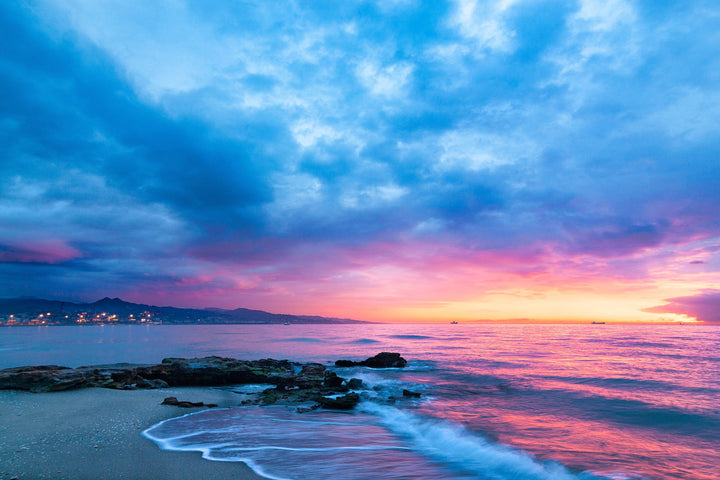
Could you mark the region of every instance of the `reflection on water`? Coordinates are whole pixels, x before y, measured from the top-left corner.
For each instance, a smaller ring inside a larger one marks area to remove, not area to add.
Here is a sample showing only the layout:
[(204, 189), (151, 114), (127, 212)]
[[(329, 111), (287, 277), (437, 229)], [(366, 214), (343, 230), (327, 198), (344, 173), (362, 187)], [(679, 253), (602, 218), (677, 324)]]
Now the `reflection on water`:
[[(558, 461), (574, 472), (591, 471), (614, 479), (627, 478), (717, 480), (720, 476), (720, 410), (716, 404), (720, 394), (720, 328), (688, 326), (579, 325), (323, 325), (147, 326), (7, 328), (0, 337), (0, 367), (45, 363), (73, 366), (118, 362), (156, 363), (163, 357), (217, 355), (250, 359), (272, 357), (303, 361), (330, 362), (340, 358), (362, 359), (381, 351), (399, 351), (411, 362), (406, 370), (374, 371), (360, 368), (339, 370), (340, 376), (357, 376), (376, 389), (365, 393), (372, 403), (390, 396), (402, 397), (402, 387), (423, 392), (421, 401), (401, 401), (392, 407), (428, 420), (437, 419), (461, 426), (473, 435), (528, 451), (538, 459)], [(431, 472), (452, 461), (421, 452)], [(421, 449), (396, 432), (403, 446), (409, 446), (415, 456)], [(380, 421), (380, 412), (365, 412)]]

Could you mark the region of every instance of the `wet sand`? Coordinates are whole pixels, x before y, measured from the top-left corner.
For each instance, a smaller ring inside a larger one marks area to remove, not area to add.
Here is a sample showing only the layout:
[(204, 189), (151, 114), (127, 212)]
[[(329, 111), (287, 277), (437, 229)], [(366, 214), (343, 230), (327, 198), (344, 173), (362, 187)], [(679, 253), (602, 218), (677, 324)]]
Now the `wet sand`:
[(143, 430), (158, 422), (202, 409), (159, 405), (165, 397), (172, 396), (193, 402), (216, 403), (221, 407), (237, 406), (241, 398), (231, 392), (208, 388), (187, 387), (152, 390), (137, 390), (125, 391), (97, 388), (39, 394), (17, 391), (0, 391), (0, 480), (36, 480), (40, 479), (77, 480), (118, 479), (147, 480), (259, 480), (263, 479), (242, 463), (216, 462), (201, 459), (201, 452), (181, 452), (163, 451), (152, 441), (141, 435)]

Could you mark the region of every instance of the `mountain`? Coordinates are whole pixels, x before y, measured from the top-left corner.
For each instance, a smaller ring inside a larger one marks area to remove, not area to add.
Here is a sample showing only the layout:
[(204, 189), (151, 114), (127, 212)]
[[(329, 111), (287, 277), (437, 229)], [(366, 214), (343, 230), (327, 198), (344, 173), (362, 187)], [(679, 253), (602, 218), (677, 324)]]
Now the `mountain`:
[(126, 323), (198, 324), (334, 324), (367, 323), (349, 319), (315, 316), (276, 314), (263, 311), (240, 308), (230, 310), (215, 308), (202, 309), (180, 308), (168, 306), (157, 306), (127, 302), (119, 298), (106, 297), (93, 303), (79, 303), (27, 298), (0, 299), (0, 323), (7, 324), (70, 324), (87, 323), (91, 324)]

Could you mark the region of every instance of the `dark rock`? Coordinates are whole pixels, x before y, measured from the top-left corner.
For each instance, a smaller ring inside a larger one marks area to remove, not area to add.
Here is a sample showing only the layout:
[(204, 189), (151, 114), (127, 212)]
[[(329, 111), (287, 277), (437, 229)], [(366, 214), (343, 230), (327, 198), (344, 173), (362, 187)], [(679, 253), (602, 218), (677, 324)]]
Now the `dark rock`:
[(315, 404), (315, 405), (308, 407), (298, 407), (296, 410), (297, 413), (307, 413), (315, 410), (319, 408), (320, 406), (319, 404)]
[(372, 357), (367, 359), (361, 363), (362, 366), (366, 366), (372, 368), (403, 368), (407, 365), (407, 361), (398, 353), (388, 352), (382, 352)]
[(217, 404), (206, 404), (202, 402), (198, 402), (180, 401), (175, 397), (167, 397), (160, 403), (163, 405), (167, 405), (176, 406), (184, 408), (208, 407), (211, 408), (217, 407)]
[(389, 352), (382, 352), (361, 362), (356, 362), (348, 360), (339, 360), (335, 362), (335, 367), (341, 367), (364, 366), (372, 368), (402, 368), (406, 366), (407, 362), (399, 353)]
[(326, 367), (320, 364), (313, 364), (315, 363), (305, 365), (295, 379), (295, 386), (300, 389), (304, 390), (313, 389), (321, 389), (328, 374), (335, 373), (326, 371)]
[(44, 392), (68, 390), (93, 386), (95, 376), (89, 371), (52, 365), (54, 366), (20, 367), (0, 370), (0, 389), (7, 389), (24, 390), (34, 392)]
[(171, 386), (212, 386), (254, 383), (266, 383), (277, 384), (279, 376), (293, 373), (292, 364), (286, 360), (279, 361), (270, 359), (251, 361), (246, 361), (212, 356), (208, 357), (188, 359), (176, 358), (163, 359), (162, 365), (155, 366), (137, 371), (146, 379), (160, 379), (166, 382)]
[(335, 372), (327, 370), (325, 366), (318, 364), (308, 364), (303, 367), (298, 375), (290, 374), (283, 375), (277, 378), (276, 387), (267, 389), (261, 393), (255, 401), (255, 403), (263, 405), (283, 404), (292, 405), (315, 401), (319, 397), (346, 392), (350, 390), (344, 378), (338, 376)]
[(348, 382), (348, 388), (352, 390), (358, 390), (362, 388), (363, 387), (363, 383), (361, 379), (355, 378), (351, 378)]
[(147, 380), (140, 376), (135, 376), (135, 385), (137, 388), (150, 389), (166, 388), (170, 386), (164, 381), (159, 379), (155, 379)]
[(356, 393), (349, 393), (341, 397), (335, 398), (330, 398), (321, 396), (316, 399), (320, 406), (327, 409), (342, 410), (351, 410), (359, 403), (360, 399), (359, 395)]
[(281, 391), (276, 388), (270, 388), (262, 392), (257, 399), (251, 401), (251, 403), (257, 404), (265, 406), (278, 404), (281, 405), (295, 405), (310, 402), (314, 402), (320, 394), (321, 390), (317, 389), (302, 389), (296, 388), (292, 390)]
[(288, 374), (286, 375), (282, 375), (277, 378), (275, 383), (277, 390), (285, 391), (286, 390), (290, 390), (297, 387), (297, 375), (293, 374)]
[[(219, 357), (190, 358), (167, 358), (157, 365), (119, 364), (79, 367), (75, 369), (55, 365), (45, 366), (19, 367), (0, 370), (0, 389), (11, 389), (44, 392), (90, 387), (100, 387), (118, 389), (163, 388), (170, 386), (215, 386), (257, 383), (276, 385), (279, 392), (301, 390), (305, 393), (294, 395), (300, 400), (310, 399), (314, 396), (348, 391), (344, 379), (329, 371), (321, 364), (305, 364), (299, 374), (295, 374), (294, 364), (286, 360), (274, 360), (270, 359), (247, 361)], [(287, 401), (294, 401), (289, 395)]]
[(352, 367), (360, 364), (358, 363), (360, 362), (356, 362), (348, 360), (338, 360), (334, 363), (336, 367)]
[(403, 389), (402, 393), (404, 397), (416, 398), (420, 398), (421, 397), (421, 393), (412, 391), (405, 389)]
[(147, 380), (147, 383), (152, 386), (148, 387), (149, 388), (158, 389), (165, 388), (169, 388), (169, 384), (163, 380), (159, 379), (150, 379), (152, 380)]
[(338, 376), (335, 372), (326, 371), (323, 380), (323, 386), (333, 389), (337, 389), (342, 387), (344, 382), (343, 378)]
[(326, 368), (324, 365), (316, 363), (312, 363), (308, 364), (305, 364), (302, 368), (299, 374), (301, 376), (322, 376), (326, 373)]

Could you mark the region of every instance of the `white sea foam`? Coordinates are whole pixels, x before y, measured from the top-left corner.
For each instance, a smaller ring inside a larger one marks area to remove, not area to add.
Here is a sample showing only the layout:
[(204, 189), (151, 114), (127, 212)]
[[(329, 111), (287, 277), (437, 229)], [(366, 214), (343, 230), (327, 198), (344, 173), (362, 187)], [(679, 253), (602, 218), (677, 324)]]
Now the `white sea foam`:
[(306, 478), (336, 478), (339, 471), (345, 480), (364, 480), (376, 478), (441, 480), (482, 478), (489, 480), (574, 480), (599, 478), (588, 474), (575, 475), (557, 463), (542, 462), (521, 451), (489, 441), (457, 425), (428, 418), (392, 407), (363, 401), (356, 414), (342, 414), (323, 411), (301, 414), (282, 408), (246, 408), (204, 411), (164, 421), (146, 430), (143, 434), (167, 450), (200, 451), (207, 460), (244, 462), (260, 474), (274, 480), (286, 480)]
[(525, 452), (497, 443), (492, 443), (458, 425), (443, 421), (425, 418), (407, 411), (370, 402), (364, 402), (359, 410), (378, 416), (386, 427), (406, 440), (416, 450), (435, 459), (440, 460), (463, 470), (475, 472), (482, 478), (497, 480), (573, 480), (599, 478), (589, 473), (573, 474), (560, 464), (552, 462), (541, 462)]

